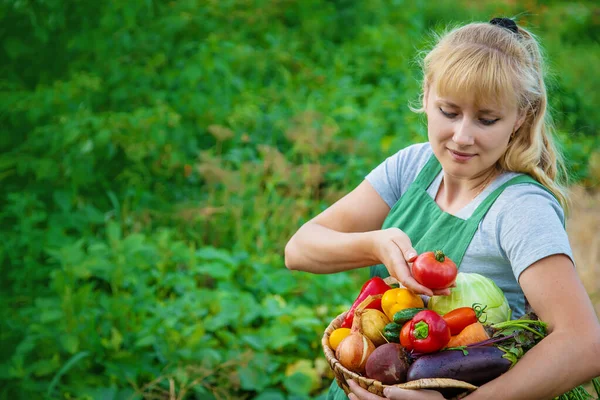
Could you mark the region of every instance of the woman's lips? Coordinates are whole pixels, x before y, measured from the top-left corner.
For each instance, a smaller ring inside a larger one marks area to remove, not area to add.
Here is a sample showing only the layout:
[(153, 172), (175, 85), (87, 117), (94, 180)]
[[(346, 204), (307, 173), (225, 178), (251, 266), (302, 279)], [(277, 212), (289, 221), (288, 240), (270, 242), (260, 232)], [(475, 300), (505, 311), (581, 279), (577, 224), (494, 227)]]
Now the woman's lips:
[(449, 149), (448, 149), (450, 153), (454, 160), (461, 162), (465, 162), (469, 160), (475, 156), (475, 154), (465, 153), (459, 152)]

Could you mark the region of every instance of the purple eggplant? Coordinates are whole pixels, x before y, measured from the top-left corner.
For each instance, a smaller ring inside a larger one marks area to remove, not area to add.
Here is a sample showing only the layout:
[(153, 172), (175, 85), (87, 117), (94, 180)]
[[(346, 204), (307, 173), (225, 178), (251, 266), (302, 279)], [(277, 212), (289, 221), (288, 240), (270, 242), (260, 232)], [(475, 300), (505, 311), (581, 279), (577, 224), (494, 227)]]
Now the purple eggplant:
[(496, 378), (508, 370), (511, 366), (512, 362), (503, 357), (505, 351), (493, 346), (486, 346), (484, 347), (475, 347), (467, 348), (464, 353), (462, 350), (448, 350), (421, 356), (413, 362), (408, 371), (407, 376), (408, 381), (426, 378), (449, 378), (464, 381), (476, 385), (481, 385)]

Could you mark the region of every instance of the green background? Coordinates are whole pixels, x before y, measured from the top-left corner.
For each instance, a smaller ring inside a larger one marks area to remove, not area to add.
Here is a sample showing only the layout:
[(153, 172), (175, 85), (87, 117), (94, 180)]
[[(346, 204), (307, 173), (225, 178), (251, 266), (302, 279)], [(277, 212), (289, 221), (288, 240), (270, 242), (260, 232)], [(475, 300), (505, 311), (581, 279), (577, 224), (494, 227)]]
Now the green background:
[(428, 45), (431, 29), (499, 16), (512, 16), (539, 36), (548, 57), (550, 104), (573, 182), (592, 187), (600, 177), (600, 74), (600, 8), (596, 2), (532, 1), (432, 1), (270, 0), (206, 1), (109, 0), (103, 1), (5, 0), (0, 3), (0, 266), (0, 399), (230, 399), (297, 400), (320, 397), (333, 376), (320, 350), (320, 338), (329, 321), (349, 306), (366, 276), (366, 271), (317, 276), (285, 269), (283, 246), (299, 226), (357, 185), (372, 168), (398, 149), (426, 139), (423, 118), (410, 112), (407, 105), (419, 97), (417, 53)]

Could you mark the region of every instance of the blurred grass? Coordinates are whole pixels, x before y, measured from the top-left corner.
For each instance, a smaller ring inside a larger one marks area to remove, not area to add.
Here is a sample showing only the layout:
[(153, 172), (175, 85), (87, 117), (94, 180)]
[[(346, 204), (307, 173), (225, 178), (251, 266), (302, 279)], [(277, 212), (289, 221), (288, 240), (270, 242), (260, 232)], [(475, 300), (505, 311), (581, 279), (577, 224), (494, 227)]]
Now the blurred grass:
[(409, 1), (294, 0), (65, 2), (58, 0), (8, 0), (0, 3), (0, 127), (0, 264), (2, 268), (0, 322), (0, 399), (39, 398), (81, 399), (170, 398), (176, 395), (200, 399), (302, 399), (318, 397), (332, 377), (319, 348), (320, 334), (331, 319), (349, 306), (368, 271), (319, 276), (286, 271), (283, 264), (283, 247), (294, 230), (359, 183), (366, 173), (398, 148), (426, 139), (423, 121), (406, 107), (419, 93), (416, 52), (426, 46), (428, 32), (450, 23), (489, 19), (501, 15), (513, 16), (540, 36), (550, 62), (549, 93), (558, 132), (569, 163), (577, 204), (568, 224), (579, 272), (598, 310), (598, 195), (585, 192), (600, 180), (600, 114), (596, 113), (600, 90), (600, 76), (589, 67), (600, 64), (600, 9), (596, 1)]

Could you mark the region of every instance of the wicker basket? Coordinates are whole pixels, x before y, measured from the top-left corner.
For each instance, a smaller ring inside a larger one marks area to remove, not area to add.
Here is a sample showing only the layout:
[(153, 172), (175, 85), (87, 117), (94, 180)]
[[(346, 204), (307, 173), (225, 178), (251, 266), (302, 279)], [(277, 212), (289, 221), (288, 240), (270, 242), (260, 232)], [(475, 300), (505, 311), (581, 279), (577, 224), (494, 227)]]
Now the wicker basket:
[(452, 379), (442, 379), (436, 378), (411, 381), (402, 384), (390, 385), (383, 384), (379, 381), (365, 377), (349, 370), (340, 364), (336, 358), (334, 350), (329, 345), (329, 336), (333, 331), (341, 326), (346, 313), (343, 313), (334, 319), (327, 328), (324, 333), (322, 339), (322, 347), (327, 360), (334, 373), (336, 381), (347, 395), (350, 391), (347, 380), (351, 379), (358, 383), (361, 387), (372, 393), (383, 396), (383, 389), (389, 386), (394, 386), (407, 389), (432, 389), (440, 391), (446, 398), (457, 399), (462, 398), (478, 387), (466, 382)]

